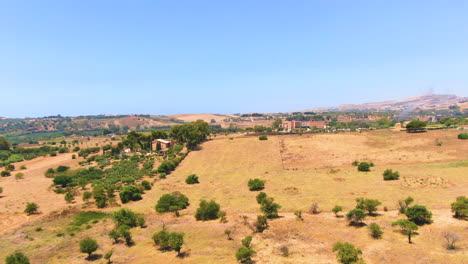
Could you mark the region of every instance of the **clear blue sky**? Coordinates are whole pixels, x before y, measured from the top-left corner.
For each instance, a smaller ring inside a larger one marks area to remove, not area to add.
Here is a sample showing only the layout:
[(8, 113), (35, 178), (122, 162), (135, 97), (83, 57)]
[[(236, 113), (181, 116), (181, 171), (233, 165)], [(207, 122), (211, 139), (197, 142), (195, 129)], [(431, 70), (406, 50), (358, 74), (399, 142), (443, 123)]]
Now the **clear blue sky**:
[(0, 4), (0, 116), (16, 117), (54, 115), (109, 114), (146, 113), (153, 114), (274, 112), (300, 110), (320, 106), (331, 106), (347, 103), (361, 103), (403, 98), (426, 93), (430, 88), (436, 93), (468, 96), (468, 1), (388, 0), (350, 1), (346, 0), (300, 1), (248, 0), (218, 1), (161, 1), (75, 0), (40, 1), (4, 0)]

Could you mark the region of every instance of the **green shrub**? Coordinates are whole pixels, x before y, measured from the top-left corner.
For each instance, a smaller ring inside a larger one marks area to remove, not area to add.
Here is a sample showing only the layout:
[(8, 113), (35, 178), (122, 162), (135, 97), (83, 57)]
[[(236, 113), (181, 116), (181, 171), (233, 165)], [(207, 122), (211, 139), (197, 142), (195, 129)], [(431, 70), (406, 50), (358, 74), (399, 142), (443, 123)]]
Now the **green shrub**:
[(345, 264), (353, 264), (364, 263), (361, 257), (362, 253), (362, 251), (358, 248), (357, 248), (353, 245), (347, 242), (343, 243), (342, 242), (338, 242), (334, 244), (333, 248), (333, 252), (337, 252), (337, 258), (340, 263)]
[(2, 177), (6, 177), (11, 176), (11, 175), (10, 171), (1, 171), (0, 174)]
[(58, 166), (56, 170), (56, 172), (61, 173), (59, 172), (64, 172), (68, 170), (69, 170), (70, 167), (66, 166)]
[(198, 176), (194, 174), (187, 176), (186, 180), (185, 180), (187, 184), (197, 184), (199, 183)]
[(257, 219), (254, 223), (254, 225), (255, 231), (261, 233), (269, 227), (268, 222), (268, 218), (266, 216), (262, 215), (258, 215), (257, 218)]
[(384, 180), (398, 180), (400, 176), (399, 174), (400, 173), (396, 171), (394, 172), (390, 169), (388, 169), (384, 171), (383, 176)]
[(361, 171), (365, 172), (370, 171), (370, 167), (371, 167), (369, 163), (367, 162), (360, 162), (358, 166), (358, 171)]
[(119, 194), (122, 203), (126, 203), (130, 201), (134, 201), (141, 200), (142, 198), (141, 194), (142, 194), (140, 189), (137, 186), (133, 185), (130, 185), (123, 187)]
[(356, 208), (348, 212), (346, 216), (348, 221), (350, 222), (350, 225), (361, 225), (363, 220), (365, 219), (366, 215), (365, 211), (361, 209)]
[(91, 255), (91, 254), (97, 250), (99, 246), (96, 240), (89, 238), (84, 238), (84, 239), (80, 241), (80, 252), (89, 254), (88, 255), (88, 259)]
[(143, 227), (145, 223), (144, 219), (141, 215), (134, 212), (129, 209), (128, 209), (123, 208), (113, 213), (113, 218), (117, 226), (124, 225), (126, 225), (130, 227), (136, 227), (138, 226)]
[(206, 221), (209, 220), (213, 220), (218, 218), (218, 213), (220, 210), (220, 205), (215, 202), (216, 201), (210, 200), (212, 201), (201, 200), (200, 203), (199, 207), (196, 212), (195, 216), (196, 220)]
[(250, 191), (259, 191), (264, 189), (264, 181), (261, 180), (256, 178), (257, 179), (250, 179), (248, 182), (248, 186)]
[(54, 177), (53, 181), (54, 185), (61, 185), (59, 186), (64, 187), (71, 186), (73, 181), (73, 177), (65, 175), (60, 175), (55, 177)]
[(5, 170), (8, 171), (14, 171), (15, 170), (15, 166), (12, 164), (7, 164), (9, 165), (5, 166)]
[(174, 212), (176, 216), (179, 216), (179, 211), (185, 209), (188, 205), (189, 207), (189, 199), (184, 195), (179, 192), (172, 192), (174, 193), (162, 195), (155, 207), (155, 210), (160, 213), (170, 212)]
[(457, 197), (455, 202), (451, 204), (451, 209), (454, 214), (454, 217), (462, 219), (467, 219), (468, 217), (468, 197), (462, 196), (458, 196), (460, 197)]
[(278, 204), (274, 202), (274, 198), (270, 197), (268, 197), (265, 193), (261, 192), (257, 197), (257, 201), (260, 205), (260, 209), (264, 214), (266, 217), (270, 219), (279, 217), (278, 212), (278, 210), (282, 207)]
[(468, 133), (461, 133), (458, 135), (458, 139), (468, 139)]
[(357, 204), (356, 207), (357, 209), (361, 209), (368, 212), (366, 213), (369, 215), (374, 215), (377, 210), (377, 206), (381, 205), (381, 203), (379, 200), (373, 199), (369, 199), (360, 197), (356, 199)]
[(157, 246), (158, 245), (163, 250), (172, 250), (176, 251), (180, 256), (180, 251), (182, 246), (184, 242), (184, 236), (185, 234), (181, 232), (169, 232), (165, 230), (161, 230), (163, 231), (158, 232), (153, 235), (153, 240)]
[(407, 208), (405, 214), (408, 218), (411, 221), (418, 225), (422, 225), (431, 223), (432, 221), (432, 214), (425, 206), (419, 205), (414, 205), (414, 206)]
[(252, 258), (255, 253), (256, 252), (252, 249), (247, 247), (241, 246), (237, 251), (235, 255), (238, 262), (242, 263), (243, 264), (252, 264), (253, 262)]
[(29, 215), (33, 214), (38, 213), (39, 206), (38, 205), (34, 203), (30, 203), (28, 202), (27, 204), (24, 212), (28, 214)]
[(150, 182), (146, 180), (145, 180), (141, 182), (141, 184), (144, 188), (146, 190), (151, 190), (152, 186)]
[(267, 136), (263, 135), (261, 136), (259, 136), (259, 140), (268, 140)]
[(371, 224), (370, 224), (368, 228), (369, 228), (369, 232), (372, 238), (376, 239), (380, 239), (382, 237), (383, 233), (383, 232), (380, 227), (377, 223), (373, 223)]
[(5, 262), (5, 264), (30, 264), (30, 262), (27, 256), (26, 256), (21, 252), (16, 252), (6, 257)]
[(343, 211), (343, 207), (338, 205), (334, 205), (336, 206), (332, 209), (332, 212), (336, 215), (334, 216), (338, 217), (338, 213), (342, 211)]

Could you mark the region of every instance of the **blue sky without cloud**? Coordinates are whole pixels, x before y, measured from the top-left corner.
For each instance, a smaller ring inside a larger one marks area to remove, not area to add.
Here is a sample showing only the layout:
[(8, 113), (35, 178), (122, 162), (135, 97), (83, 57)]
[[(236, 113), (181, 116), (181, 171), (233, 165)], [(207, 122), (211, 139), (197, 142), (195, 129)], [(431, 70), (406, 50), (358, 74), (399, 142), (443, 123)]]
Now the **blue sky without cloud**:
[(432, 89), (436, 93), (468, 96), (468, 1), (395, 0), (391, 1), (376, 0), (360, 1), (335, 0), (283, 1), (265, 0), (207, 1), (120, 1), (116, 0), (44, 1), (5, 0), (0, 3), (0, 87), (1, 94), (0, 116), (16, 117), (53, 115), (114, 114), (147, 113), (151, 114), (275, 112), (299, 110), (320, 106), (332, 106), (347, 103), (361, 103), (403, 98), (422, 94)]

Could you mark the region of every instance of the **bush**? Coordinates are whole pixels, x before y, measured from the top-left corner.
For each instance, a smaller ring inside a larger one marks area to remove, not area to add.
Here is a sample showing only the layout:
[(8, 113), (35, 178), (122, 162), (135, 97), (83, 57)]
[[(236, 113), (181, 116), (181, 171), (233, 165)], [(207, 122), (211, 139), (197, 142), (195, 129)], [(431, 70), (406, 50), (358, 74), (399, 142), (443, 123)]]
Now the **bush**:
[(26, 213), (29, 215), (38, 213), (39, 206), (38, 205), (34, 203), (30, 203), (28, 202), (24, 211)]
[(460, 236), (458, 234), (451, 232), (443, 232), (442, 235), (446, 241), (446, 247), (448, 250), (452, 250), (456, 249), (455, 243), (461, 240)]
[(15, 170), (15, 166), (12, 164), (8, 164), (5, 168), (6, 171), (14, 171)]
[(374, 223), (370, 224), (368, 228), (369, 228), (369, 232), (372, 238), (376, 239), (380, 239), (382, 236), (383, 232), (380, 227), (377, 223)]
[(261, 192), (256, 196), (256, 200), (258, 204), (261, 204), (267, 197), (266, 193), (262, 192)]
[(243, 264), (252, 264), (253, 262), (252, 258), (255, 253), (256, 252), (252, 249), (244, 246), (239, 248), (235, 255), (237, 260), (238, 261)]
[(278, 211), (281, 207), (279, 204), (275, 203), (274, 202), (274, 198), (266, 196), (266, 195), (266, 194), (262, 192), (257, 197), (257, 201), (259, 201), (258, 197), (262, 194), (264, 194), (265, 196), (265, 197), (260, 199), (260, 210), (264, 213), (266, 217), (270, 219), (279, 217), (278, 212)]
[(360, 225), (365, 218), (366, 216), (366, 214), (364, 210), (356, 208), (348, 212), (346, 216), (351, 225)]
[(388, 169), (384, 171), (383, 176), (384, 180), (398, 180), (400, 176), (399, 174), (400, 173), (396, 171), (394, 172), (390, 169)]
[(83, 194), (82, 198), (84, 202), (88, 202), (90, 198), (91, 199), (92, 197), (92, 192), (87, 191), (86, 190)]
[(61, 185), (59, 186), (64, 187), (71, 186), (73, 181), (73, 177), (64, 175), (60, 175), (55, 177), (54, 177), (53, 181), (54, 185)]
[(160, 173), (159, 176), (160, 179), (165, 179), (167, 176), (167, 174), (165, 173)]
[(338, 205), (334, 205), (336, 206), (332, 209), (332, 212), (336, 215), (334, 216), (338, 217), (338, 213), (342, 211), (343, 211), (343, 207)]
[(20, 170), (24, 170), (28, 168), (24, 165), (22, 165), (21, 167), (20, 165)]
[(458, 139), (468, 139), (468, 133), (461, 133), (458, 135)]
[(408, 133), (422, 132), (425, 131), (425, 127), (427, 126), (427, 123), (423, 121), (417, 120), (413, 120), (406, 125), (406, 129)]
[(179, 216), (179, 211), (185, 209), (188, 205), (189, 207), (189, 199), (184, 195), (179, 192), (175, 192), (161, 196), (155, 207), (155, 210), (160, 213), (170, 212), (174, 212), (176, 216)]
[(432, 214), (425, 206), (419, 205), (415, 205), (406, 209), (405, 215), (409, 218), (408, 219), (418, 225), (422, 225), (431, 223), (432, 221)]
[(97, 250), (99, 246), (96, 240), (89, 238), (84, 238), (84, 239), (80, 241), (80, 252), (89, 254), (88, 255), (88, 259), (91, 255), (91, 254)]
[(414, 200), (412, 197), (408, 196), (405, 200), (399, 200), (398, 202), (399, 208), (399, 212), (400, 214), (404, 214), (411, 203), (415, 201)]
[(129, 245), (132, 243), (132, 236), (130, 230), (131, 229), (129, 226), (125, 225), (121, 225), (110, 231), (110, 232), (108, 235), (110, 238), (114, 240), (114, 243), (119, 243), (120, 238), (123, 238), (128, 246)]
[(361, 209), (368, 212), (366, 213), (369, 215), (374, 215), (377, 210), (377, 206), (381, 205), (381, 203), (379, 200), (373, 199), (369, 199), (360, 197), (356, 199), (357, 204), (356, 207), (357, 209)]
[(198, 176), (194, 174), (187, 176), (186, 180), (185, 180), (187, 184), (197, 184), (199, 183), (198, 178)]
[(128, 209), (123, 208), (113, 213), (113, 218), (117, 226), (124, 225), (126, 225), (130, 227), (136, 227), (138, 226), (143, 227), (145, 223), (144, 218), (140, 215)]
[(119, 194), (122, 203), (126, 203), (130, 201), (134, 201), (141, 200), (142, 198), (141, 194), (142, 194), (140, 189), (136, 186), (134, 185), (131, 185), (123, 187)]
[(260, 140), (268, 140), (267, 136), (263, 135), (264, 136), (260, 136), (259, 139)]
[(56, 170), (57, 173), (58, 171), (58, 173), (67, 171), (70, 167), (66, 166), (58, 166)]
[(358, 248), (357, 248), (353, 245), (347, 242), (343, 243), (342, 242), (338, 242), (334, 244), (333, 248), (333, 252), (337, 252), (337, 258), (340, 263), (345, 264), (352, 264), (363, 263), (363, 261), (361, 257), (362, 253), (362, 251)]
[(196, 212), (195, 216), (196, 220), (200, 220), (204, 221), (217, 219), (218, 217), (218, 213), (220, 209), (220, 205), (216, 203), (216, 202), (212, 200), (208, 202), (205, 200), (201, 200), (200, 203), (199, 207)]
[(165, 230), (163, 230), (154, 234), (153, 237), (152, 237), (156, 245), (161, 246), (159, 247), (163, 250), (172, 250), (176, 251), (180, 256), (180, 251), (182, 246), (184, 242), (184, 236), (185, 234), (181, 232), (169, 232)]
[(24, 175), (23, 173), (16, 173), (15, 175), (15, 179), (18, 180), (19, 179), (23, 179)]
[(144, 188), (146, 190), (151, 190), (152, 187), (150, 182), (146, 180), (145, 180), (141, 182), (141, 184)]
[(0, 174), (2, 177), (6, 177), (11, 176), (11, 175), (10, 171), (1, 171)]
[(74, 199), (74, 196), (69, 192), (66, 193), (64, 198), (67, 203), (71, 203)]
[(267, 221), (267, 217), (263, 215), (259, 215), (258, 214), (257, 219), (254, 223), (254, 227), (256, 232), (262, 233), (264, 230), (268, 229), (269, 226)]
[(250, 191), (259, 191), (264, 189), (264, 181), (263, 181), (259, 179), (250, 179), (248, 182), (248, 186)]
[(15, 252), (15, 253), (10, 255), (6, 257), (5, 262), (7, 264), (29, 264), (30, 262), (28, 258), (21, 252)]
[(462, 219), (464, 219), (468, 218), (468, 197), (462, 196), (458, 196), (460, 197), (457, 197), (455, 202), (451, 204), (451, 209), (454, 214), (454, 217)]
[(360, 162), (358, 166), (358, 171), (361, 171), (366, 172), (370, 171), (370, 167), (371, 167), (369, 163), (367, 162)]

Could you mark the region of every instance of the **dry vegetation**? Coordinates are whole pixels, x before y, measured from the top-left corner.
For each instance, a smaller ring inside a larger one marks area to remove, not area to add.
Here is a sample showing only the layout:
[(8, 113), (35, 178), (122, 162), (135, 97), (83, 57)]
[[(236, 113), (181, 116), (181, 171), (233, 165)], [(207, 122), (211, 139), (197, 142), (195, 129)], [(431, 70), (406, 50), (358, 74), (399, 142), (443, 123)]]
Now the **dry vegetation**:
[[(464, 221), (453, 218), (449, 207), (456, 197), (468, 194), (468, 143), (456, 139), (457, 131), (433, 131), (417, 134), (389, 131), (376, 131), (366, 133), (326, 134), (286, 136), (269, 136), (267, 141), (259, 141), (257, 137), (218, 137), (201, 145), (201, 150), (193, 151), (167, 179), (156, 182), (152, 190), (146, 192), (141, 201), (123, 205), (145, 215), (148, 227), (131, 229), (135, 246), (116, 245), (106, 236), (114, 226), (109, 219), (103, 220), (72, 236), (56, 237), (65, 230), (73, 219), (73, 211), (63, 214), (57, 213), (68, 207), (62, 197), (48, 190), (50, 179), (44, 177), (45, 169), (59, 165), (77, 166), (77, 160), (70, 160), (71, 153), (49, 158), (40, 158), (26, 162), (25, 179), (16, 182), (14, 177), (0, 178), (0, 184), (5, 190), (0, 199), (0, 215), (4, 232), (0, 239), (0, 259), (17, 250), (22, 250), (35, 263), (88, 263), (78, 249), (79, 240), (87, 235), (97, 239), (100, 247), (96, 253), (101, 254), (114, 247), (113, 263), (236, 263), (234, 253), (240, 245), (240, 239), (252, 233), (242, 222), (241, 216), (248, 216), (251, 222), (260, 212), (255, 197), (258, 192), (249, 191), (247, 185), (249, 179), (258, 178), (266, 181), (264, 191), (282, 206), (279, 219), (270, 221), (270, 228), (262, 234), (255, 234), (252, 244), (257, 253), (255, 257), (256, 263), (336, 263), (335, 255), (331, 249), (334, 242), (347, 240), (362, 249), (366, 263), (468, 263), (468, 230)], [(397, 210), (397, 200), (406, 198), (410, 194), (418, 204), (426, 205), (433, 213), (433, 223), (419, 228), (413, 244), (408, 244), (404, 236), (391, 227), (392, 222), (402, 217)], [(336, 218), (330, 209), (337, 204), (344, 206), (346, 211), (353, 208), (357, 197), (380, 199), (379, 216), (366, 218), (365, 223), (379, 223), (384, 232), (382, 240), (375, 240), (370, 237), (366, 227), (350, 227), (344, 218)], [(172, 231), (186, 232), (185, 243), (182, 249), (185, 258), (176, 257), (176, 252), (161, 252), (154, 245), (150, 235), (160, 230), (163, 223)], [(158, 214), (153, 209), (160, 195), (179, 190), (190, 199), (191, 205), (177, 218), (172, 214)], [(200, 199), (215, 199), (227, 213), (227, 224), (218, 221), (198, 222), (193, 217)], [(455, 232), (463, 238), (457, 250), (449, 251), (444, 248), (444, 239), (440, 234), (445, 231)], [(34, 201), (41, 206), (42, 215), (29, 217), (22, 213), (26, 201)], [(318, 202), (322, 213), (314, 215), (303, 213), (304, 221), (298, 221), (293, 214), (295, 210), (307, 211), (312, 202)], [(359, 172), (350, 164), (355, 160), (375, 162), (371, 172)], [(383, 181), (382, 172), (389, 168), (399, 171), (402, 178), (396, 181)], [(201, 184), (189, 185), (185, 183), (186, 175), (197, 174)], [(226, 240), (224, 229), (231, 229), (233, 240)], [(281, 246), (288, 246), (289, 256), (282, 256)], [(71, 206), (81, 209), (81, 201)], [(442, 142), (442, 146), (436, 146), (436, 139)], [(103, 258), (93, 263), (105, 263)], [(117, 208), (108, 208), (103, 211), (112, 211)], [(389, 211), (382, 211), (384, 205)]]

